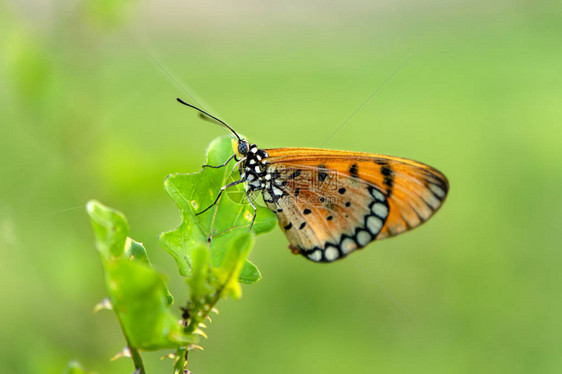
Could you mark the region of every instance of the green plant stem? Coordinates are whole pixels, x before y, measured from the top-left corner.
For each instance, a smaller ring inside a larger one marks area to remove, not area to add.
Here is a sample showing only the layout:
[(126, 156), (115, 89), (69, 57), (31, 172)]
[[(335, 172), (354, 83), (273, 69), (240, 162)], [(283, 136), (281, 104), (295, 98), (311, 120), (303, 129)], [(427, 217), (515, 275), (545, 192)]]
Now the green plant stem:
[(187, 365), (188, 351), (187, 347), (178, 347), (176, 351), (173, 372), (175, 374), (183, 373), (187, 368)]
[[(233, 269), (225, 282), (217, 291), (214, 298), (210, 304), (208, 309), (206, 313), (201, 316), (201, 318), (197, 318), (197, 317), (192, 318), (190, 324), (186, 327), (184, 331), (188, 333), (193, 333), (197, 329), (199, 325), (206, 317), (212, 310), (216, 304), (220, 299), (222, 293), (226, 285), (230, 280), (234, 273)], [(196, 317), (197, 313), (194, 313)]]
[(192, 318), (190, 324), (186, 327), (185, 332), (188, 333), (192, 333), (197, 329), (199, 325), (206, 317), (212, 310), (216, 304), (220, 299), (220, 293), (222, 290), (221, 288), (221, 291), (217, 292), (215, 297), (211, 303), (209, 305), (208, 311), (201, 316), (200, 318), (196, 317)]
[(127, 344), (127, 348), (128, 348), (136, 370), (135, 374), (146, 374), (142, 357), (139, 352), (131, 343), (126, 333), (122, 322), (120, 317), (118, 313), (115, 313), (123, 334), (125, 338)]
[(129, 338), (126, 338), (127, 342), (127, 346), (129, 350), (135, 366), (135, 368), (138, 372), (138, 374), (146, 374), (143, 361), (139, 351), (131, 345), (128, 339)]
[(127, 347), (128, 348), (136, 370), (135, 374), (146, 374), (143, 361), (139, 351), (131, 344), (129, 339), (125, 331), (121, 320), (118, 314), (116, 312), (117, 319), (121, 328), (123, 335), (126, 339)]

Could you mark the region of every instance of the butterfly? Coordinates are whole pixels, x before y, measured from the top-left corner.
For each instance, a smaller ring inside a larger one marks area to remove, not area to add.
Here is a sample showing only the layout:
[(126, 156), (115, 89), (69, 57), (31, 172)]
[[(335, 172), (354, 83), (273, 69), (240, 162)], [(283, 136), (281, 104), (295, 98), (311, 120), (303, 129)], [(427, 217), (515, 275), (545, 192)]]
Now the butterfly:
[(429, 219), (444, 204), (449, 188), (448, 179), (436, 169), (422, 163), (407, 159), (376, 154), (309, 148), (288, 148), (262, 149), (242, 138), (226, 123), (202, 110), (178, 98), (179, 102), (199, 111), (203, 117), (230, 130), (236, 137), (233, 141), (233, 154), (223, 165), (206, 167), (220, 168), (235, 160), (238, 164), (240, 179), (222, 187), (214, 203), (196, 214), (203, 214), (217, 203), (225, 190), (239, 184), (244, 184), (248, 201), (254, 210), (250, 230), (256, 217), (257, 209), (251, 198), (252, 194), (261, 192), (266, 206), (276, 214), (280, 226), (290, 243), (289, 248), (296, 254), (301, 254), (311, 261), (328, 263), (338, 260), (376, 240), (392, 237), (417, 227)]

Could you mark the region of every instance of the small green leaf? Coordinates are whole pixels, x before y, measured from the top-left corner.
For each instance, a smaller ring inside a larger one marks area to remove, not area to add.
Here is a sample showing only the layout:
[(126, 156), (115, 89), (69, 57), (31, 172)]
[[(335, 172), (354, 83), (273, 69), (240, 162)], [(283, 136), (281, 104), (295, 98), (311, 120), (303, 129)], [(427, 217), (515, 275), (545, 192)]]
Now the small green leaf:
[(123, 214), (96, 201), (90, 201), (87, 205), (87, 211), (90, 216), (96, 237), (96, 245), (102, 257), (107, 289), (112, 308), (116, 314), (126, 336), (127, 340), (132, 347), (142, 349), (155, 349), (177, 347), (195, 341), (193, 337), (184, 334), (182, 327), (178, 324), (176, 316), (170, 312), (173, 299), (167, 288), (164, 278), (152, 268), (145, 249), (143, 245), (127, 237), (129, 227)]
[(108, 289), (114, 310), (121, 322), (124, 331), (130, 342), (134, 347), (148, 350), (175, 347), (194, 341), (194, 339), (184, 336), (175, 316), (169, 310), (172, 301), (170, 297), (163, 277), (147, 266), (124, 259), (116, 259), (106, 264), (106, 278)]
[(127, 238), (125, 249), (125, 256), (132, 260), (146, 265), (151, 266), (148, 256), (144, 247), (142, 244), (135, 241), (130, 238)]
[(249, 233), (240, 233), (236, 238), (230, 250), (226, 254), (221, 265), (217, 268), (213, 268), (213, 270), (216, 275), (218, 283), (222, 286), (219, 294), (223, 297), (230, 296), (236, 299), (241, 297), (241, 291), (238, 279), (246, 258), (254, 244), (254, 236)]
[(129, 230), (125, 216), (121, 213), (111, 208), (107, 207), (95, 200), (92, 200), (87, 203), (86, 209), (90, 217), (96, 239), (96, 246), (98, 250), (107, 261), (111, 256), (116, 257), (122, 257)]
[(203, 245), (199, 245), (192, 251), (193, 270), (190, 278), (188, 278), (188, 285), (190, 286), (191, 296), (191, 301), (199, 304), (203, 304), (207, 296), (212, 294), (215, 290), (210, 286), (209, 271), (210, 267), (209, 256), (209, 251), (207, 247)]
[(239, 279), (241, 283), (250, 284), (254, 284), (263, 278), (259, 270), (250, 260), (246, 260), (239, 275)]
[[(200, 245), (205, 245), (210, 247), (210, 255), (209, 260), (213, 267), (217, 267), (222, 263), (226, 253), (232, 248), (234, 240), (240, 232), (247, 232), (253, 215), (253, 208), (248, 204), (242, 184), (226, 190), (217, 204), (203, 214), (196, 216), (196, 212), (200, 212), (214, 202), (222, 186), (234, 181), (233, 170), (235, 161), (226, 166), (218, 169), (210, 168), (205, 168), (200, 172), (192, 174), (175, 174), (168, 176), (165, 182), (165, 189), (181, 211), (182, 222), (176, 230), (163, 233), (160, 237), (160, 243), (176, 260), (181, 274), (186, 277), (190, 277), (193, 266), (193, 249)], [(233, 154), (230, 137), (222, 137), (214, 140), (210, 145), (207, 151), (207, 165), (221, 165)], [(252, 232), (258, 234), (268, 232), (275, 227), (277, 220), (274, 213), (267, 208), (258, 205), (258, 209)], [(240, 281), (249, 284), (256, 283), (262, 277), (255, 266), (248, 261), (241, 274)], [(210, 234), (212, 238), (210, 245), (206, 242)]]

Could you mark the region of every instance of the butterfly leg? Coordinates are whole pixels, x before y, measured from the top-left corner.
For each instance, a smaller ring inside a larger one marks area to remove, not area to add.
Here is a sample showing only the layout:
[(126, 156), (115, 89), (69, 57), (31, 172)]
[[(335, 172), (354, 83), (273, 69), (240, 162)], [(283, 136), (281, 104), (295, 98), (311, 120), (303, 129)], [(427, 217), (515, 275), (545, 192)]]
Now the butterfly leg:
[(221, 168), (225, 166), (233, 159), (238, 162), (239, 161), (234, 153), (224, 164), (218, 166), (214, 166), (205, 164), (201, 167), (205, 168), (203, 167), (217, 168)]
[(240, 180), (233, 182), (222, 187), (214, 202), (208, 207), (202, 211), (195, 214), (198, 215), (199, 215), (205, 212), (215, 205), (216, 205), (220, 198), (222, 194), (227, 188), (232, 187), (241, 183), (245, 182), (245, 179), (240, 179)]
[(249, 231), (251, 231), (252, 228), (256, 218), (257, 213), (257, 209), (253, 201), (252, 201), (250, 196), (251, 190), (247, 190), (246, 193), (247, 199), (254, 211), (253, 215), (252, 220), (249, 227)]

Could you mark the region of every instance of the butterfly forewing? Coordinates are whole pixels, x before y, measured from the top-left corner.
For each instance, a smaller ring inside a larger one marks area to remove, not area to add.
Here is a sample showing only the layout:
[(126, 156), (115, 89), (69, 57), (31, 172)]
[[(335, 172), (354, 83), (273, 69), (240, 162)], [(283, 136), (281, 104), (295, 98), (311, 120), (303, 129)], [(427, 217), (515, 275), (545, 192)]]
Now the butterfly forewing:
[(448, 180), (438, 171), (424, 164), (405, 159), (372, 154), (304, 148), (268, 149), (268, 170), (282, 185), (281, 190), (272, 196), (264, 192), (264, 199), (269, 208), (278, 214), (279, 222), (291, 244), (291, 248), (295, 249), (313, 261), (330, 262), (346, 256), (354, 250), (363, 247), (373, 240), (393, 236), (418, 226), (429, 218), (442, 204), (448, 192)]

